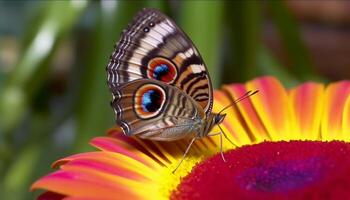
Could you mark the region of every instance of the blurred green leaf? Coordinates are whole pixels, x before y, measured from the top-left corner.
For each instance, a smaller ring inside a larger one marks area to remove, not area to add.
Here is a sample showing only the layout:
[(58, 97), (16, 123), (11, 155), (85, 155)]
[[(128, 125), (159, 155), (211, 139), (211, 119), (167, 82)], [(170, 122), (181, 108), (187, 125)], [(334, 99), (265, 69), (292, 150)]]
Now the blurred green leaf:
[(261, 28), (261, 1), (230, 1), (225, 10), (228, 28), (228, 38), (230, 38), (230, 45), (226, 46), (227, 50), (229, 53), (227, 59), (227, 64), (224, 69), (223, 74), (223, 80), (227, 83), (235, 81), (245, 81), (254, 77), (258, 74), (259, 70), (257, 66), (257, 58), (258, 50), (261, 45), (261, 40), (260, 36)]
[[(59, 118), (52, 116), (46, 112), (39, 112), (32, 115), (30, 126), (27, 130), (31, 137), (20, 147), (11, 155), (13, 159), (5, 173), (1, 173), (2, 176), (1, 189), (2, 198), (10, 200), (25, 199), (29, 199), (28, 196), (29, 188), (33, 181), (38, 178), (38, 174), (41, 175), (49, 170), (49, 165), (40, 164), (40, 160), (45, 160), (45, 164), (52, 162), (58, 158), (58, 155), (63, 153), (51, 147), (53, 147), (51, 139), (52, 134), (47, 134), (54, 132), (54, 128), (61, 124), (68, 117), (64, 114)], [(52, 156), (56, 153), (56, 157)]]
[[(49, 67), (48, 63), (51, 59), (60, 42), (72, 28), (82, 12), (87, 5), (86, 1), (54, 1), (47, 2), (41, 7), (39, 11), (41, 18), (37, 18), (37, 24), (32, 26), (36, 28), (29, 33), (33, 38), (28, 37), (23, 47), (21, 58), (18, 62), (6, 81), (0, 99), (0, 131), (1, 136), (0, 149), (1, 169), (0, 167), (1, 181), (1, 189), (5, 191), (3, 194), (9, 194), (7, 199), (20, 199), (19, 196), (26, 193), (30, 178), (35, 167), (42, 148), (37, 142), (31, 134), (36, 132), (26, 129), (21, 128), (22, 136), (31, 136), (28, 143), (22, 148), (17, 147), (15, 152), (15, 144), (13, 144), (13, 130), (18, 127), (23, 116), (27, 112), (32, 108), (30, 105), (33, 100), (34, 92), (39, 88), (43, 86), (46, 79), (46, 73)], [(45, 120), (41, 120), (41, 125), (44, 129), (47, 125)], [(48, 133), (49, 131), (43, 132)]]
[(87, 5), (87, 1), (51, 1), (41, 8), (45, 10), (45, 15), (42, 15), (43, 19), (39, 23), (38, 28), (28, 44), (25, 49), (24, 49), (20, 59), (7, 80), (1, 96), (0, 97), (0, 116), (1, 120), (0, 129), (6, 132), (14, 128), (21, 118), (26, 110), (31, 99), (30, 94), (40, 85), (37, 81), (45, 79), (45, 74), (41, 72), (48, 69), (47, 63), (53, 53), (56, 49), (57, 45), (64, 35), (71, 29), (83, 10)]
[(23, 197), (27, 196), (31, 179), (32, 178), (32, 174), (35, 169), (38, 159), (42, 152), (44, 146), (42, 146), (32, 143), (31, 145), (26, 147), (25, 150), (20, 152), (17, 156), (17, 158), (11, 167), (11, 168), (6, 174), (3, 181), (2, 192), (2, 198), (9, 200), (14, 200), (23, 199)]
[(169, 1), (159, 0), (146, 0), (148, 1), (144, 1), (145, 7), (155, 8), (165, 13), (169, 13), (170, 12), (170, 8)]
[(222, 53), (220, 50), (222, 46), (221, 39), (223, 35), (223, 19), (224, 1), (203, 1), (199, 0), (197, 1), (182, 1), (182, 9), (180, 21), (180, 25), (193, 41), (195, 45), (198, 49), (204, 60), (211, 76), (214, 87), (218, 87), (221, 81), (220, 76), (221, 71), (220, 66), (222, 62)]

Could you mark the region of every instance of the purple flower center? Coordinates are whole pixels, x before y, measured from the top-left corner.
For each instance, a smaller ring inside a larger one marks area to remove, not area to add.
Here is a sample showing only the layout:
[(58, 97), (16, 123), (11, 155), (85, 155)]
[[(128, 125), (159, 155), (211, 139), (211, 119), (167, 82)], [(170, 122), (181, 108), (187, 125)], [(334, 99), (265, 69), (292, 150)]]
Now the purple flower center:
[(258, 166), (245, 170), (247, 171), (242, 172), (241, 176), (237, 177), (237, 182), (239, 182), (243, 189), (249, 190), (253, 190), (267, 192), (284, 192), (304, 187), (317, 181), (321, 179), (323, 169), (320, 158), (310, 158), (303, 160), (294, 160), (282, 162), (275, 163), (274, 165), (266, 165), (262, 164)]

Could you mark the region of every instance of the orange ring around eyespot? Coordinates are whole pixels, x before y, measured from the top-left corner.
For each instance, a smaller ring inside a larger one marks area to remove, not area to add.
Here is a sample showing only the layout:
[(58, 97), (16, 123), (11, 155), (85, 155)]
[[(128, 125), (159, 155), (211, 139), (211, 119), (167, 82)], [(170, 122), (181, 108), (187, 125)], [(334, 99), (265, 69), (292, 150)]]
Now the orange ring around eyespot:
[(161, 87), (157, 85), (153, 84), (145, 84), (138, 88), (134, 96), (134, 109), (138, 117), (142, 118), (143, 119), (147, 119), (155, 117), (159, 114), (163, 107), (166, 100), (166, 95), (165, 90)]
[(148, 64), (148, 73), (147, 71), (148, 78), (158, 80), (167, 83), (171, 83), (176, 79), (177, 75), (177, 69), (175, 65), (169, 60), (164, 58), (158, 57), (151, 59)]

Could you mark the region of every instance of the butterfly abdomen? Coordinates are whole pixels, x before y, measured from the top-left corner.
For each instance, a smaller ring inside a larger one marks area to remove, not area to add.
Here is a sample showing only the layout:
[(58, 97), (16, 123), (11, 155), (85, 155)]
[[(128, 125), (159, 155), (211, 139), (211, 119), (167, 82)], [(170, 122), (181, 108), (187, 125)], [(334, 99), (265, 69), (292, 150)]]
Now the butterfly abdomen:
[(197, 135), (197, 131), (195, 131), (195, 128), (194, 121), (190, 121), (186, 123), (181, 123), (178, 125), (168, 126), (170, 127), (165, 128), (160, 131), (146, 131), (142, 133), (138, 134), (138, 137), (146, 139), (148, 139), (160, 141), (172, 141), (181, 139), (185, 138), (189, 138), (196, 137)]

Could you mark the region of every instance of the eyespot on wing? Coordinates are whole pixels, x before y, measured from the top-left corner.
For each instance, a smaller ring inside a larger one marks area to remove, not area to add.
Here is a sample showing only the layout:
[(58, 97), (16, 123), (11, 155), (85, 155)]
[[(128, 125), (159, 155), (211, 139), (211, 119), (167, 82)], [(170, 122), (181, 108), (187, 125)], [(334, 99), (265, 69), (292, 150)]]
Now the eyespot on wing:
[(164, 106), (166, 99), (166, 94), (165, 90), (161, 87), (157, 85), (153, 84), (145, 84), (138, 88), (134, 95), (134, 109), (137, 116), (143, 119), (147, 119), (158, 116), (158, 115)]

